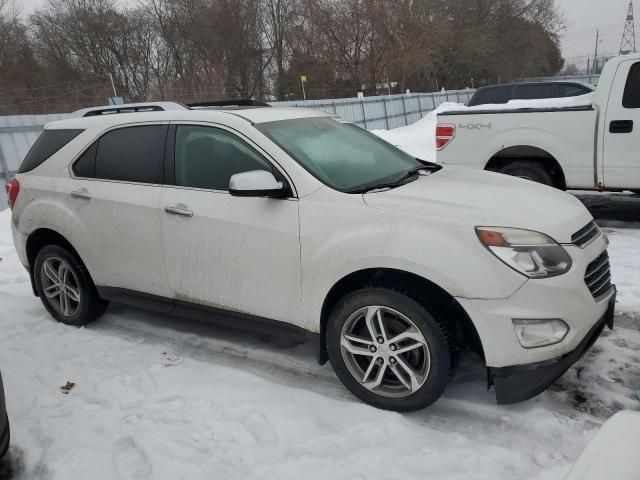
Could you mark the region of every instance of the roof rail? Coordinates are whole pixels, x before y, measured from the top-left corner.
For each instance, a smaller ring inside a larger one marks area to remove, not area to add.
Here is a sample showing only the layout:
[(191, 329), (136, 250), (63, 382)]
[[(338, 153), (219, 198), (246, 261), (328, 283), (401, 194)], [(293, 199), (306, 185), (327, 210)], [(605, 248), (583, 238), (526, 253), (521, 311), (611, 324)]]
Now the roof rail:
[(73, 112), (74, 116), (79, 117), (89, 117), (125, 113), (146, 112), (161, 111), (182, 110), (186, 110), (188, 107), (176, 102), (145, 102), (143, 103), (136, 103), (95, 107), (83, 109)]
[(187, 107), (192, 108), (222, 107), (271, 107), (268, 103), (258, 100), (248, 99), (227, 99), (229, 100), (206, 101), (202, 102), (198, 102), (186, 104)]

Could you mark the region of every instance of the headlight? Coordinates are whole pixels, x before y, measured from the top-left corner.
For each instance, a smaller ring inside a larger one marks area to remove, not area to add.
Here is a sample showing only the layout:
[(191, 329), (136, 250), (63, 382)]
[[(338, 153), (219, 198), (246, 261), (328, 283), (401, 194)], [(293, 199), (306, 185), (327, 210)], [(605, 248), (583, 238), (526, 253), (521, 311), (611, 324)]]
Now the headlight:
[(572, 261), (565, 249), (547, 235), (534, 231), (502, 227), (476, 227), (476, 232), (481, 242), (498, 258), (510, 267), (528, 277), (533, 278), (548, 278), (566, 273), (571, 267)]

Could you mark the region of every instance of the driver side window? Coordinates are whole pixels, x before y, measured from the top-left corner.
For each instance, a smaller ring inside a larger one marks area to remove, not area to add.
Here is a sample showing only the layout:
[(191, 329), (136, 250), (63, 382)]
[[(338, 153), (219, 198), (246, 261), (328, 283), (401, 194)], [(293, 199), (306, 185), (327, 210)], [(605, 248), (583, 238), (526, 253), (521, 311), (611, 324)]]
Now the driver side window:
[(255, 170), (273, 171), (271, 164), (267, 161), (252, 147), (231, 133), (218, 128), (194, 125), (179, 125), (176, 130), (175, 147), (175, 184), (181, 186), (214, 190), (228, 191), (230, 177), (235, 174)]
[(626, 83), (623, 98), (623, 108), (633, 109), (640, 108), (640, 63), (635, 63), (631, 68)]

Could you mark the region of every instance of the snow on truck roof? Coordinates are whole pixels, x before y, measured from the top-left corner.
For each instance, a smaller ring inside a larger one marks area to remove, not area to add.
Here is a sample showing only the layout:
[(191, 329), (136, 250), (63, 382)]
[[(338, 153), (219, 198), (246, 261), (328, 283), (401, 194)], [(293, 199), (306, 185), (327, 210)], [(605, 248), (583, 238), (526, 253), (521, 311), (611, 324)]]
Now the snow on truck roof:
[(84, 128), (99, 124), (106, 126), (111, 126), (128, 123), (151, 121), (223, 121), (231, 116), (242, 119), (254, 124), (274, 121), (316, 117), (334, 116), (324, 111), (297, 107), (270, 107), (262, 102), (248, 101), (246, 102), (217, 102), (193, 104), (189, 106), (174, 102), (152, 102), (88, 108), (73, 112), (72, 118), (53, 122), (46, 125), (45, 129), (61, 129)]

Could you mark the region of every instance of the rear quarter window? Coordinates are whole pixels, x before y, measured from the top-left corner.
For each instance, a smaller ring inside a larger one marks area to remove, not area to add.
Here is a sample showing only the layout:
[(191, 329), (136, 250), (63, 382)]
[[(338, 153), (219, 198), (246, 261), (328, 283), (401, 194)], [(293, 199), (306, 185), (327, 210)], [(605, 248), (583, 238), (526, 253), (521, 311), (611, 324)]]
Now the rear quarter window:
[(18, 173), (25, 173), (34, 169), (43, 163), (81, 133), (83, 129), (55, 129), (53, 130), (44, 130), (33, 145), (25, 157), (19, 168)]

